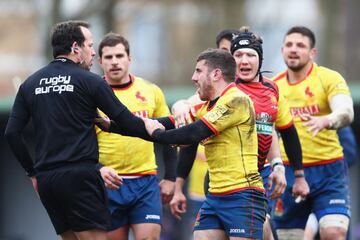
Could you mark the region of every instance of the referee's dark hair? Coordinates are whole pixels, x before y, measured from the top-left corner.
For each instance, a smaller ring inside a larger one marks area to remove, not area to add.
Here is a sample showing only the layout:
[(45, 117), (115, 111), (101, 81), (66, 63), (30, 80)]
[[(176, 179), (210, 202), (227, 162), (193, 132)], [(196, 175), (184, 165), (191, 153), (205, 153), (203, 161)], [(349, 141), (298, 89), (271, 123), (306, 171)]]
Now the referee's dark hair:
[(235, 60), (231, 54), (227, 51), (220, 49), (211, 49), (211, 48), (204, 51), (198, 56), (197, 61), (198, 62), (202, 60), (205, 60), (205, 64), (208, 66), (208, 70), (211, 71), (215, 69), (220, 69), (225, 80), (225, 81), (230, 83), (233, 82), (236, 74), (236, 64)]
[(83, 46), (85, 40), (85, 36), (84, 36), (80, 27), (90, 28), (90, 24), (84, 21), (80, 21), (70, 20), (71, 21), (61, 22), (56, 24), (53, 28), (51, 34), (51, 43), (53, 50), (53, 57), (55, 58), (60, 55), (68, 55), (71, 51), (72, 44), (76, 41), (79, 46)]

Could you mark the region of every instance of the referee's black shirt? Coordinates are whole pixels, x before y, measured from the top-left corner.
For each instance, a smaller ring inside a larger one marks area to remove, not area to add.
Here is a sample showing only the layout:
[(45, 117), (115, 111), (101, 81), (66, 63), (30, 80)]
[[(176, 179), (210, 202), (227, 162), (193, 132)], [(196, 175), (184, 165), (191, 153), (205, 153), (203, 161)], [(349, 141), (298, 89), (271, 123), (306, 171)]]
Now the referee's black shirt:
[[(37, 171), (48, 170), (63, 166), (73, 162), (98, 162), (98, 147), (94, 124), (97, 108), (101, 110), (111, 119), (115, 120), (117, 124), (123, 127), (123, 134), (142, 137), (148, 137), (142, 120), (133, 116), (121, 102), (116, 98), (108, 84), (99, 76), (83, 69), (71, 60), (64, 58), (58, 58), (29, 77), (19, 88), (6, 129), (5, 134), (14, 153), (29, 175), (33, 175)], [(22, 131), (31, 117), (35, 130), (36, 138), (35, 161), (34, 164), (22, 137)]]

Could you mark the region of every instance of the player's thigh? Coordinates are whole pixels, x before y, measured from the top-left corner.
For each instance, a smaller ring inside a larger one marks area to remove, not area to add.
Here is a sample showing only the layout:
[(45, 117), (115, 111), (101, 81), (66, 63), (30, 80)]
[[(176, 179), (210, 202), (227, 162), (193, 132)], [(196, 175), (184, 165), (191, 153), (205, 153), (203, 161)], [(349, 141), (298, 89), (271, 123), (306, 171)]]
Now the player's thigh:
[(88, 230), (90, 231), (75, 232), (76, 237), (77, 235), (78, 240), (108, 240), (106, 231), (102, 230)]
[(78, 240), (78, 239), (74, 232), (70, 230), (65, 232), (61, 234), (60, 235), (62, 240)]
[(194, 240), (211, 240), (215, 239), (220, 240), (227, 240), (228, 238), (224, 230), (218, 229), (207, 229), (205, 230), (198, 230), (194, 231)]
[(109, 240), (128, 240), (129, 232), (129, 226), (127, 225), (121, 227), (108, 232), (107, 231), (107, 236)]
[(131, 225), (135, 238), (135, 240), (158, 240), (160, 239), (161, 225), (154, 223), (143, 223), (141, 224), (135, 224)]
[(260, 239), (263, 237), (263, 225), (265, 220), (266, 210), (266, 201), (264, 193), (254, 190), (248, 189), (250, 190), (245, 190), (225, 196), (218, 197), (217, 202), (215, 206), (216, 213), (219, 218), (226, 233), (230, 237), (234, 237)]

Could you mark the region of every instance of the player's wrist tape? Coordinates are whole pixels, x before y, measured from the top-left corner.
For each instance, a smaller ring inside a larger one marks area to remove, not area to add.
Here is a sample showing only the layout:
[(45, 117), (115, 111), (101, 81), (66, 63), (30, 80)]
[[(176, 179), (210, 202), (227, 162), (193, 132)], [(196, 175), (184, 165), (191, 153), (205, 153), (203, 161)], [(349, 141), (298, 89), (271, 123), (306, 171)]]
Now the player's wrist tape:
[(275, 166), (279, 165), (283, 165), (283, 163), (281, 159), (282, 158), (276, 157), (273, 159), (272, 159), (270, 164), (272, 169), (274, 169)]
[(301, 178), (305, 177), (304, 173), (298, 173), (294, 175), (296, 179), (297, 178)]

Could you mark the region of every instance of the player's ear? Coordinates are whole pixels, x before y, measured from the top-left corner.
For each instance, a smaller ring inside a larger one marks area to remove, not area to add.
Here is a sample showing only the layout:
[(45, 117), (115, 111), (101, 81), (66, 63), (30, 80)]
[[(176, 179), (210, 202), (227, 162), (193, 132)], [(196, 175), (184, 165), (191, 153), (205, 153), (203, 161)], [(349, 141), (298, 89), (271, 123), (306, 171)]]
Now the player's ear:
[(317, 49), (316, 48), (312, 48), (310, 51), (310, 59), (313, 60), (314, 60), (317, 54)]

